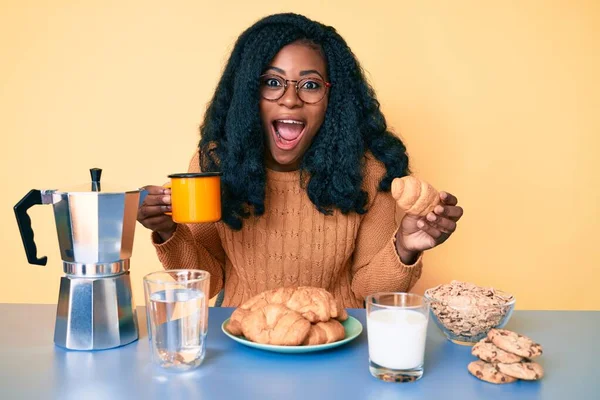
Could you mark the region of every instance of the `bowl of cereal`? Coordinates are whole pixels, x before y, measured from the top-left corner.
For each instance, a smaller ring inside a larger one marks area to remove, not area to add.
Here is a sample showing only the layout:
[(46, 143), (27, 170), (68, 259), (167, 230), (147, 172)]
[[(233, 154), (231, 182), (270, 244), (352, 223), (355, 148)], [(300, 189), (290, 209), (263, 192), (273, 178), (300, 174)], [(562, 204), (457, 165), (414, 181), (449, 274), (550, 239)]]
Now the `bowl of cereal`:
[(432, 318), (447, 339), (457, 344), (466, 345), (473, 345), (486, 336), (491, 328), (503, 328), (509, 320), (514, 309), (516, 300), (513, 295), (494, 288), (478, 286), (472, 283), (458, 281), (454, 280), (448, 284), (443, 284), (426, 290), (424, 296), (430, 303), (430, 310)]

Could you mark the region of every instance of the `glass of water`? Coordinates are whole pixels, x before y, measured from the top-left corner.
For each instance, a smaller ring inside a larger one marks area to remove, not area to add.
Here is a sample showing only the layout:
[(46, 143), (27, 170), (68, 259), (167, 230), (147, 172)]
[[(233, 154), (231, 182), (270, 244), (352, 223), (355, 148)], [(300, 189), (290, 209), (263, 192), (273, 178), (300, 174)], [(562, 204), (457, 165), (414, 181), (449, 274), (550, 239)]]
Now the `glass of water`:
[(413, 293), (379, 293), (368, 296), (366, 300), (369, 359), (369, 368), (372, 375), (384, 381), (401, 382), (411, 382), (422, 378), (429, 313), (429, 302), (423, 297)]
[(169, 270), (150, 273), (143, 278), (145, 295), (148, 332), (153, 361), (162, 368), (184, 371), (198, 367), (204, 359), (206, 351), (206, 346), (205, 342), (208, 328), (208, 306), (210, 283), (210, 273), (199, 270)]

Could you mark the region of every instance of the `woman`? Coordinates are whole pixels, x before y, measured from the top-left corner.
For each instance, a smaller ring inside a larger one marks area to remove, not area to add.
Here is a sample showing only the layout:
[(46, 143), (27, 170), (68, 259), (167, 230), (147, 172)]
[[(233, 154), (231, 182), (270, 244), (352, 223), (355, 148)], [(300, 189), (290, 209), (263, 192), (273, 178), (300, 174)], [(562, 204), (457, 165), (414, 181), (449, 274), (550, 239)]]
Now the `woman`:
[(149, 229), (160, 260), (166, 269), (197, 268), (211, 272), (211, 297), (224, 290), (223, 305), (232, 307), (267, 289), (299, 285), (326, 288), (346, 307), (362, 307), (365, 296), (376, 291), (409, 291), (421, 275), (423, 252), (442, 243), (453, 233), (462, 211), (453, 195), (441, 191), (441, 203), (424, 218), (406, 214), (396, 222), (396, 203), (389, 191), (392, 180), (409, 174), (409, 162), (403, 142), (389, 132), (373, 91), (365, 79), (359, 64), (343, 39), (334, 29), (295, 14), (277, 14), (260, 20), (244, 32), (238, 39), (204, 118), (199, 146), (189, 165), (189, 172), (222, 171), (222, 221), (210, 224), (178, 225), (163, 212), (170, 210), (170, 191), (160, 186), (147, 186), (148, 194), (138, 214), (138, 220)]

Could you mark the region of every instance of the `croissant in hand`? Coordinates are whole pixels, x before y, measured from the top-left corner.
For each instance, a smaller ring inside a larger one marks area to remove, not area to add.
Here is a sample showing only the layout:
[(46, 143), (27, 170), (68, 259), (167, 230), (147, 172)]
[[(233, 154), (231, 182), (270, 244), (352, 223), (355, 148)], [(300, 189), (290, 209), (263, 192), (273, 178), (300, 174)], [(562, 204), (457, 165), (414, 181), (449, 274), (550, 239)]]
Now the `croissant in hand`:
[(406, 176), (401, 178), (397, 178), (392, 181), (391, 189), (391, 193), (397, 203), (398, 207), (408, 214), (424, 216), (431, 212), (440, 202), (440, 197), (439, 193), (432, 185), (413, 176)]

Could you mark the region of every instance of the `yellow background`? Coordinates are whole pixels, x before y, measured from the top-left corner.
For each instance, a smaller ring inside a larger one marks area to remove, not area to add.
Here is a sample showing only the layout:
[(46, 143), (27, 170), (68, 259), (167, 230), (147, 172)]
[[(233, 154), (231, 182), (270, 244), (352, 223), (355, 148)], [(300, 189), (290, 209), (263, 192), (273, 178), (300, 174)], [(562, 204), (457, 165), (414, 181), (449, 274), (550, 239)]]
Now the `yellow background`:
[[(415, 291), (457, 278), (514, 292), (519, 309), (600, 309), (599, 203), (600, 199), (600, 1), (328, 1), (320, 0), (288, 1), (44, 1), (0, 0), (0, 111), (2, 194), (0, 198), (1, 239), (0, 302), (56, 303), (62, 269), (51, 206), (37, 206), (30, 210), (39, 254), (50, 257), (47, 267), (28, 266), (12, 208), (32, 188), (44, 189), (89, 182), (89, 167), (103, 167), (103, 180), (130, 188), (165, 182), (169, 173), (184, 172), (198, 139), (198, 126), (235, 39), (241, 31), (265, 14), (293, 10), (336, 27), (358, 56), (378, 94), (390, 126), (406, 141), (412, 159), (414, 172), (439, 188), (456, 194), (466, 212), (455, 235), (445, 244), (427, 253), (425, 272)], [(142, 275), (161, 268), (149, 240), (149, 232), (138, 223), (131, 266), (136, 303), (143, 303)]]

